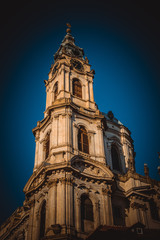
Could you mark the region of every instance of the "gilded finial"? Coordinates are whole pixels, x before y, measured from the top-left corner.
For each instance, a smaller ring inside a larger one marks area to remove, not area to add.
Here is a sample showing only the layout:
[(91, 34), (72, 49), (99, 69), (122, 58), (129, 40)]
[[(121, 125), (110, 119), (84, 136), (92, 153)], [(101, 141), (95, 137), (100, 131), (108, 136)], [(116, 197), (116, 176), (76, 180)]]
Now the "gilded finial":
[(66, 23), (66, 25), (68, 28), (66, 30), (67, 33), (71, 33), (71, 28), (70, 30), (71, 26), (70, 23)]

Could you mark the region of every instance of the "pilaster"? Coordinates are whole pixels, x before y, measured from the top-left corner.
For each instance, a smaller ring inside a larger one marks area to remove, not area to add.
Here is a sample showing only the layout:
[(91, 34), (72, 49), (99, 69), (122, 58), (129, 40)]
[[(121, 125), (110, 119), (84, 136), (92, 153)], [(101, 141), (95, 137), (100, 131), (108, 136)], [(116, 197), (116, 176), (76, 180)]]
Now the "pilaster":
[(56, 218), (57, 202), (57, 179), (52, 179), (48, 184), (49, 188), (48, 193), (48, 209), (46, 218), (48, 221), (46, 228), (47, 237), (48, 236), (53, 234), (53, 231), (49, 231), (52, 229), (51, 226), (52, 225), (56, 224)]

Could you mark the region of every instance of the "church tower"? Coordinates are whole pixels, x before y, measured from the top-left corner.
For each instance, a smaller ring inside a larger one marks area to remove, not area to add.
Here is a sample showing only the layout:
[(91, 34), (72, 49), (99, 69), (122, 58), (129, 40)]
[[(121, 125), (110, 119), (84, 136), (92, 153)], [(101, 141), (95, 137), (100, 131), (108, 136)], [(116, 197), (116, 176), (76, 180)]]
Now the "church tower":
[(46, 92), (46, 108), (43, 120), (38, 122), (33, 131), (36, 141), (35, 159), (34, 172), (24, 189), (26, 197), (25, 204), (28, 205), (32, 201), (29, 226), (34, 225), (28, 232), (28, 239), (41, 239), (48, 236), (57, 238), (56, 233), (68, 236), (84, 238), (91, 231), (100, 225), (113, 225), (111, 201), (111, 187), (113, 180), (113, 174), (106, 164), (104, 147), (103, 132), (106, 127), (104, 123), (105, 117), (98, 109), (94, 101), (93, 90), (94, 69), (93, 71), (86, 56), (84, 59), (84, 53), (83, 49), (75, 45), (75, 41), (71, 33), (70, 25), (68, 24), (67, 33), (58, 50), (54, 56), (55, 61), (52, 65), (48, 76), (48, 80), (45, 80)]
[(74, 38), (71, 34), (71, 25), (67, 24), (68, 27), (66, 35), (54, 57), (54, 64), (52, 64), (48, 75), (48, 80), (45, 80), (46, 94), (46, 107), (43, 120), (37, 122), (37, 126), (33, 130), (36, 144), (35, 149), (35, 160), (33, 173), (24, 188), (25, 200), (22, 207), (19, 207), (5, 223), (0, 228), (0, 240), (30, 240), (61, 239), (65, 240), (70, 239), (81, 240), (85, 239), (101, 226), (105, 226), (106, 231), (110, 229), (118, 231), (130, 231), (131, 235), (136, 229), (160, 229), (160, 187), (159, 183), (149, 177), (149, 170), (145, 165), (145, 176), (137, 174), (135, 168), (135, 155), (133, 143), (129, 129), (116, 119), (111, 111), (104, 113), (100, 112), (94, 100), (93, 87), (94, 71), (91, 66), (87, 57), (84, 57), (84, 52), (82, 48), (76, 46)]

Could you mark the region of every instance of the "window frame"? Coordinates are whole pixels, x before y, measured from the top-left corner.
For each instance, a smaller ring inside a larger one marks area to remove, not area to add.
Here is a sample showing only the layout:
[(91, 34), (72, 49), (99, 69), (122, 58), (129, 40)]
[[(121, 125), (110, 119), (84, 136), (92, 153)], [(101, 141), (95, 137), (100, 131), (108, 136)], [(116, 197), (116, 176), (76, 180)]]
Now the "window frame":
[(88, 134), (85, 128), (86, 127), (80, 126), (80, 127), (78, 131), (78, 150), (84, 153), (89, 154), (89, 143)]
[(72, 89), (73, 95), (81, 99), (82, 99), (82, 85), (79, 79), (75, 78), (74, 78), (72, 82)]
[[(121, 171), (121, 167), (120, 160), (119, 150), (115, 144), (112, 144), (111, 147), (111, 152), (112, 166), (113, 170), (121, 172), (119, 171)], [(116, 154), (116, 158), (115, 156)]]

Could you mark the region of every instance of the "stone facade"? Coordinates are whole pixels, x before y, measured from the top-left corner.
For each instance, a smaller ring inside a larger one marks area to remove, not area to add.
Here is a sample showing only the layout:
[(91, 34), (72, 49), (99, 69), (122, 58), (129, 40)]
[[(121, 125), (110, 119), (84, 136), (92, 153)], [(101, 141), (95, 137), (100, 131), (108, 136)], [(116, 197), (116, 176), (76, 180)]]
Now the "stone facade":
[(25, 200), (22, 207), (19, 207), (5, 223), (0, 227), (0, 239), (36, 240), (43, 239), (82, 239), (87, 237), (90, 233), (101, 225), (114, 226), (114, 225), (129, 227), (139, 222), (143, 224), (146, 229), (160, 229), (160, 183), (150, 178), (148, 174), (142, 176), (135, 172), (134, 149), (133, 142), (130, 131), (119, 121), (114, 116), (112, 112), (105, 113), (101, 113), (94, 101), (93, 88), (94, 69), (93, 71), (86, 56), (84, 59), (84, 51), (76, 45), (69, 26), (66, 35), (54, 57), (56, 62), (51, 66), (48, 79), (44, 81), (46, 88), (46, 108), (43, 121), (37, 121), (37, 125), (33, 130), (36, 144), (35, 155), (35, 161), (33, 173), (24, 188)]

